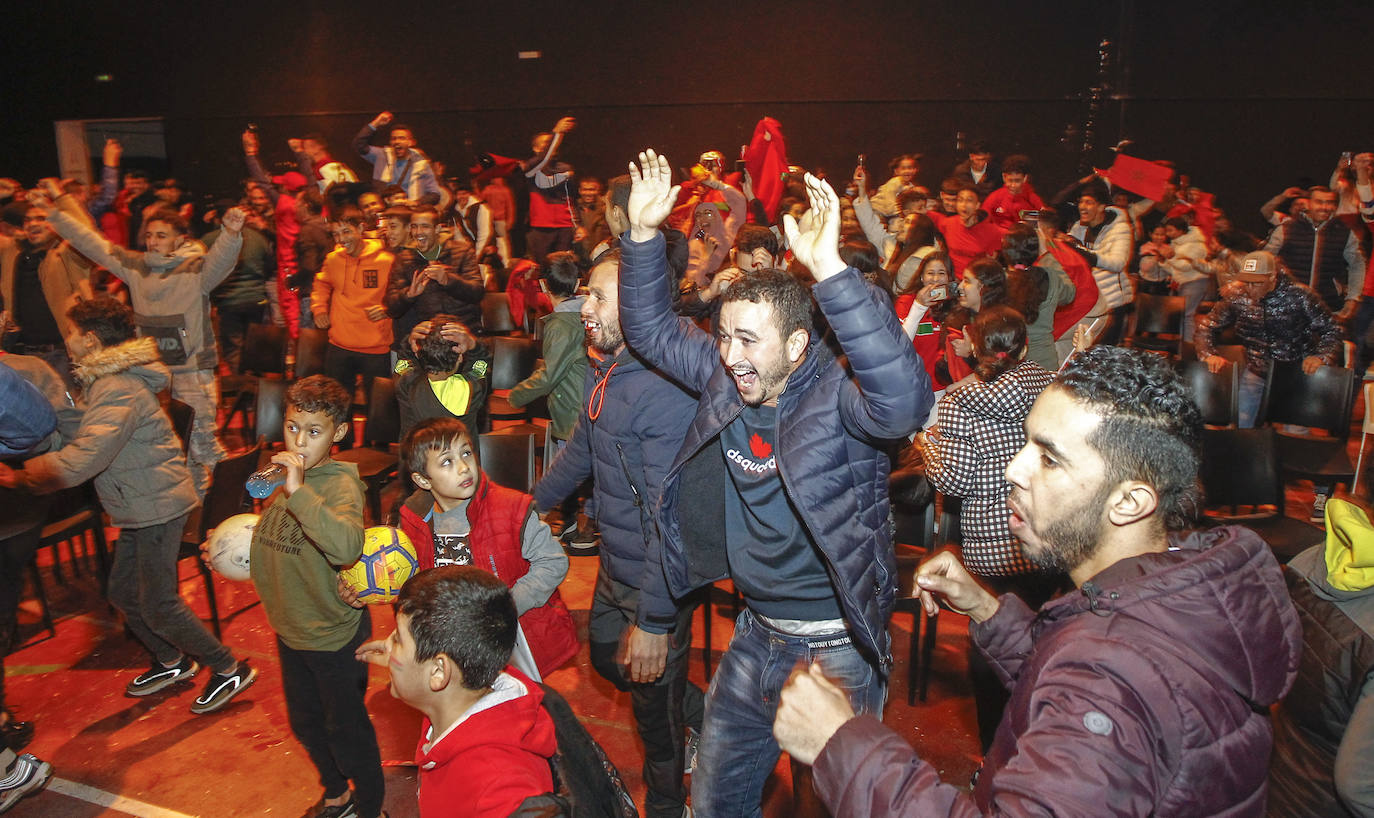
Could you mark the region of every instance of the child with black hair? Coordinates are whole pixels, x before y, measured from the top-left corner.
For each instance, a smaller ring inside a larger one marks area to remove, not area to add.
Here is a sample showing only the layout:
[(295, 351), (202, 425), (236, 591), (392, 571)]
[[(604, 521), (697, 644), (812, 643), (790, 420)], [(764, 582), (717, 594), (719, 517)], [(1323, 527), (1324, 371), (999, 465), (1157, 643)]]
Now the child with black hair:
[(542, 325), (542, 359), (532, 374), (511, 389), (509, 399), (512, 406), (521, 408), (541, 396), (546, 396), (552, 426), (551, 433), (557, 441), (567, 441), (580, 412), (587, 367), (585, 333), (580, 313), (584, 297), (577, 295), (580, 282), (580, 270), (573, 252), (561, 251), (549, 254), (541, 279), (541, 287), (553, 303), (553, 311), (539, 319)]
[(551, 760), (557, 748), (554, 722), (542, 705), (543, 689), (508, 664), (516, 640), (516, 605), (502, 580), (474, 566), (445, 565), (420, 572), (405, 584), (395, 605), (396, 628), (390, 638), (361, 646), (356, 658), (389, 667), (392, 695), (425, 714), (417, 752), (420, 815), (459, 818), (512, 814), (526, 798), (553, 790)]
[(191, 711), (200, 714), (217, 711), (254, 682), (257, 671), (231, 653), (205, 626), (178, 595), (176, 564), (187, 516), (199, 504), (180, 444), (158, 397), (172, 376), (160, 358), (156, 339), (136, 336), (134, 311), (114, 299), (104, 297), (77, 303), (66, 313), (74, 328), (66, 343), (76, 364), (76, 375), (84, 388), (86, 408), (77, 432), (62, 448), (25, 461), (23, 470), (14, 471), (0, 464), (0, 485), (45, 493), (76, 486), (92, 478), (102, 506), (120, 532), (109, 577), (109, 601), (124, 614), (127, 628), (152, 655), (152, 666), (129, 682), (125, 691), (128, 696), (148, 696), (196, 675), (203, 661), (215, 671)]
[(287, 390), (284, 422), (285, 449), (271, 458), (286, 469), (285, 486), (270, 499), (253, 534), (250, 556), (252, 578), (276, 638), (289, 724), (319, 773), (324, 795), (308, 815), (320, 818), (378, 818), (384, 798), (384, 781), (376, 736), (365, 705), (367, 670), (352, 660), (356, 650), (371, 636), (370, 614), (345, 603), (336, 592), (339, 568), (357, 561), (362, 552), (364, 488), (354, 464), (332, 460), (329, 450), (347, 434), (351, 396), (337, 381), (319, 374), (298, 381)]
[(415, 357), (415, 365), (409, 367), (397, 378), (396, 391), (400, 414), (400, 433), (403, 438), (419, 421), (433, 417), (448, 417), (460, 419), (470, 428), (477, 428), (491, 390), (489, 376), (492, 359), (491, 348), (480, 342), (457, 317), (440, 313), (432, 319), (418, 324), (412, 331), (408, 342)]
[(480, 469), (474, 439), (465, 424), (453, 418), (433, 418), (422, 421), (403, 438), (400, 449), (401, 466), (418, 488), (401, 506), (400, 525), (415, 547), (420, 569), (449, 564), (474, 565), (498, 577), (510, 588), (530, 651), (541, 675), (552, 672), (576, 654), (578, 647), (576, 628), (558, 590), (568, 571), (568, 558), (532, 508), (532, 496), (494, 484)]

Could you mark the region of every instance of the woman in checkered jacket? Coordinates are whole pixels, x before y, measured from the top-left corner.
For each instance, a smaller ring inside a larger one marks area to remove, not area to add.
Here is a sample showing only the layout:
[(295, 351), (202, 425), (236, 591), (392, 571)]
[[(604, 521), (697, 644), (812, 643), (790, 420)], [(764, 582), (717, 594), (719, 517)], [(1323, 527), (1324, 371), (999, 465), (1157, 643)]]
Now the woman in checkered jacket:
[[(1057, 581), (1038, 571), (1023, 556), (1019, 542), (1008, 529), (1010, 511), (1006, 503), (1011, 488), (1004, 475), (1007, 465), (1025, 444), (1024, 421), (1038, 395), (1052, 382), (1054, 374), (1027, 359), (1027, 325), (1021, 313), (1005, 305), (982, 307), (965, 330), (977, 363), (972, 374), (950, 386), (938, 405), (936, 426), (925, 434), (926, 474), (938, 491), (961, 498), (962, 562), (995, 593), (1014, 592), (1034, 609), (1048, 599)], [(1006, 702), (1006, 692), (986, 659), (970, 644), (969, 665), (981, 740), (985, 751), (989, 748)]]
[(977, 364), (972, 374), (950, 387), (938, 405), (936, 425), (925, 436), (927, 476), (940, 492), (963, 499), (961, 518), (963, 562), (970, 572), (987, 577), (1005, 577), (1029, 573), (1035, 570), (1022, 554), (1019, 543), (1007, 527), (1010, 514), (1006, 501), (1011, 487), (1003, 475), (1012, 458), (1025, 444), (1023, 422), (1037, 396), (1052, 382), (1053, 374), (1025, 357), (1027, 349), (1027, 326), (1020, 312), (1001, 305), (981, 309), (966, 330)]

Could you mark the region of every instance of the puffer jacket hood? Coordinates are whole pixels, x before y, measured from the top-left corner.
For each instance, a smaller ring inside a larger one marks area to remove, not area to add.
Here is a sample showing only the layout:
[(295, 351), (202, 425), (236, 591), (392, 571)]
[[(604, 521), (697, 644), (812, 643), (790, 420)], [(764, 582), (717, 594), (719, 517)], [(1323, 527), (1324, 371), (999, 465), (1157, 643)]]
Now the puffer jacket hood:
[(1179, 561), (1179, 554), (1169, 552), (1136, 558), (1148, 575), (1099, 587), (1092, 579), (1084, 584), (1079, 594), (1046, 606), (1041, 619), (1046, 623), (1087, 612), (1133, 620), (1177, 642), (1177, 648), (1194, 654), (1197, 660), (1253, 705), (1267, 707), (1282, 698), (1294, 681), (1302, 648), (1301, 631), (1280, 572), (1273, 570), (1274, 559), (1267, 545), (1250, 528), (1222, 527), (1188, 534), (1171, 540), (1171, 548), (1191, 555)]
[(138, 337), (126, 342), (100, 350), (87, 356), (75, 365), (75, 375), (82, 384), (87, 387), (97, 379), (108, 375), (125, 372), (140, 379), (151, 392), (157, 393), (166, 388), (170, 380), (170, 372), (160, 359), (155, 339), (148, 337)]

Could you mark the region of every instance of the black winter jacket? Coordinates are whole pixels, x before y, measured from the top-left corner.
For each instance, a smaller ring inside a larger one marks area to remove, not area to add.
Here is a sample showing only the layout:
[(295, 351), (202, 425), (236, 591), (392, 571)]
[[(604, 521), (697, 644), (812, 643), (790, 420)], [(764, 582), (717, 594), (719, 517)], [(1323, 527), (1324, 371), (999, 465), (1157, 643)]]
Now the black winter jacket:
[(1266, 375), (1270, 361), (1294, 362), (1313, 355), (1321, 357), (1328, 365), (1334, 364), (1341, 345), (1341, 335), (1331, 313), (1311, 289), (1280, 273), (1274, 289), (1257, 301), (1242, 295), (1227, 297), (1200, 319), (1196, 336), (1198, 357), (1202, 359), (1213, 354), (1222, 330), (1233, 325), (1245, 349), (1248, 369), (1260, 375)]

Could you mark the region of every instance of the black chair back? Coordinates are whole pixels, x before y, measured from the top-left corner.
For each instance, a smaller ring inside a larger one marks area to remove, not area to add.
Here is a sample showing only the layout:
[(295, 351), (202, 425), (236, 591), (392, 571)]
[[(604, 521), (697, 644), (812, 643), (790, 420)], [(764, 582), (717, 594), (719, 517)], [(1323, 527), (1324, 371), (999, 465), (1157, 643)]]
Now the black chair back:
[(1327, 431), (1332, 437), (1345, 440), (1350, 432), (1356, 377), (1353, 370), (1341, 367), (1322, 366), (1310, 376), (1302, 371), (1300, 362), (1276, 362), (1270, 368), (1262, 416), (1265, 422), (1292, 424)]
[(1165, 351), (1180, 356), (1184, 322), (1185, 302), (1182, 297), (1142, 294), (1136, 295), (1134, 313), (1132, 321), (1131, 346), (1142, 349)]
[(530, 376), (533, 372), (541, 352), (541, 342), (527, 338), (494, 337), (488, 340), (493, 349), (493, 356), (491, 372), (491, 388), (495, 390), (508, 390)]
[(287, 345), (288, 333), (286, 328), (268, 324), (252, 324), (248, 326), (240, 360), (240, 372), (246, 374), (286, 376), (285, 357)]
[(492, 335), (499, 335), (513, 333), (521, 328), (512, 320), (508, 295), (504, 292), (490, 292), (485, 294), (481, 301), (482, 319), (483, 325), (481, 334)]
[(300, 379), (308, 376), (323, 373), (324, 354), (328, 343), (328, 334), (326, 330), (307, 328), (301, 328), (298, 337), (295, 362), (293, 371), (295, 379)]
[(214, 468), (204, 502), (200, 522), (198, 543), (206, 539), (206, 532), (215, 527), (231, 516), (246, 511), (251, 507), (245, 486), (247, 479), (257, 470), (262, 443), (260, 442), (244, 452), (221, 460)]
[(285, 395), (288, 385), (285, 381), (264, 379), (259, 381), (255, 405), (255, 438), (271, 443), (284, 443), (283, 425), (285, 406)]
[(1200, 476), (1207, 507), (1228, 507), (1273, 505), (1282, 513), (1286, 501), (1278, 461), (1276, 434), (1270, 426), (1251, 429), (1204, 429)]
[(385, 448), (391, 444), (398, 443), (400, 434), (400, 416), (395, 384), (392, 379), (378, 377), (373, 380), (369, 400), (369, 407), (364, 432), (364, 444), (375, 448)]
[(188, 404), (174, 398), (170, 398), (165, 407), (173, 429), (180, 441), (183, 455), (188, 454), (192, 426), (194, 421), (194, 409)]
[(520, 431), (512, 433), (504, 430), (479, 435), (479, 462), (485, 474), (498, 485), (524, 492), (532, 491), (535, 480), (535, 452), (538, 444), (536, 432)]
[(1202, 413), (1204, 423), (1209, 426), (1234, 427), (1238, 422), (1239, 366), (1230, 362), (1217, 373), (1212, 373), (1204, 362), (1191, 360), (1178, 364), (1177, 369), (1185, 387)]

